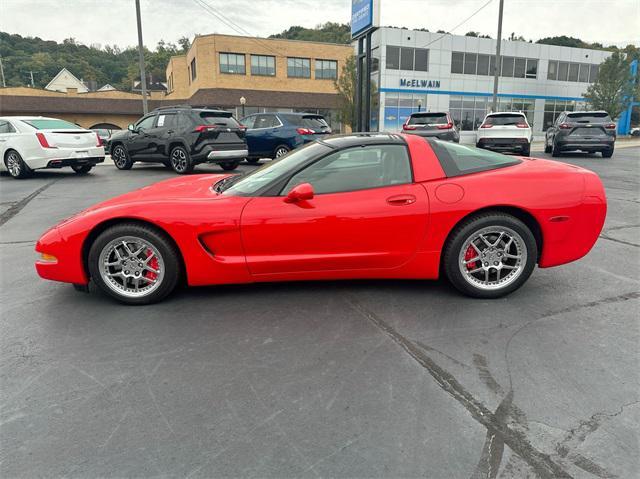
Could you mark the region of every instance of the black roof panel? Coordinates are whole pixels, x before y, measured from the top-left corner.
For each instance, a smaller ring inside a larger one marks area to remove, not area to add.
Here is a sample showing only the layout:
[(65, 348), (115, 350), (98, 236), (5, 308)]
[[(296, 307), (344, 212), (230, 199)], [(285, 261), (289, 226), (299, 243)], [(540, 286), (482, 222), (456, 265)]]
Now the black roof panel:
[(405, 140), (398, 134), (379, 132), (372, 132), (368, 133), (358, 133), (328, 136), (319, 140), (322, 143), (334, 148), (340, 149), (355, 146), (359, 146), (381, 144), (406, 144)]

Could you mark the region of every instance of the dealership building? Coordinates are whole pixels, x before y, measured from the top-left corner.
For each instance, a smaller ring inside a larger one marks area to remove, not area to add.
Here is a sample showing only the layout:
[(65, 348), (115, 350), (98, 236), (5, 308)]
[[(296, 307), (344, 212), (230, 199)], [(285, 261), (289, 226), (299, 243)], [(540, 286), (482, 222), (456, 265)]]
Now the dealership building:
[[(376, 30), (372, 38), (372, 96), (372, 129), (400, 131), (409, 114), (418, 111), (449, 111), (461, 131), (463, 141), (472, 142), (485, 114), (491, 110), (494, 79), (493, 70), (495, 63), (496, 40), (492, 39), (384, 27)], [(598, 65), (612, 53), (605, 51), (575, 48), (506, 40), (501, 43), (501, 70), (498, 93), (498, 111), (521, 111), (526, 114), (536, 136), (541, 136), (562, 111), (580, 110), (586, 108), (582, 95), (598, 75)]]

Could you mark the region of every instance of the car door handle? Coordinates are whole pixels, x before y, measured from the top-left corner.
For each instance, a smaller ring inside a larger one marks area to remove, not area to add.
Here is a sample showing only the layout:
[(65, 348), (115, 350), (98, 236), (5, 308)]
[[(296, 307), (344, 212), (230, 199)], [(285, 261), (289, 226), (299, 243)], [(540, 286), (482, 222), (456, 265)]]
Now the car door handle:
[(407, 205), (415, 203), (416, 199), (415, 195), (404, 194), (400, 195), (397, 195), (387, 198), (387, 203), (393, 206), (400, 206)]
[(165, 133), (169, 134), (173, 134), (174, 132), (174, 130), (169, 130)]

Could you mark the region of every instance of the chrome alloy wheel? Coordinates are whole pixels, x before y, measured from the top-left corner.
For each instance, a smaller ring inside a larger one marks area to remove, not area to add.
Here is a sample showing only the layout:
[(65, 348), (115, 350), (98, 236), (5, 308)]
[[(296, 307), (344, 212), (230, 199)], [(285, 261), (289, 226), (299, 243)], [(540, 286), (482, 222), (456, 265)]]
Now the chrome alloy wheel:
[(118, 168), (123, 168), (126, 166), (127, 160), (127, 156), (124, 147), (120, 146), (116, 146), (112, 154), (112, 159), (113, 157), (114, 162)]
[(188, 162), (185, 152), (179, 148), (175, 148), (171, 154), (171, 163), (176, 172), (183, 172), (186, 170)]
[(275, 158), (279, 158), (289, 153), (289, 151), (288, 149), (283, 147), (279, 147), (276, 151), (275, 154)]
[(503, 288), (512, 283), (521, 275), (527, 262), (527, 249), (523, 238), (516, 232), (510, 228), (501, 226), (490, 226), (475, 232), (464, 242), (459, 255), (458, 262), (463, 278), (472, 285), (482, 290), (495, 290)]
[(6, 165), (7, 169), (12, 177), (17, 177), (21, 175), (22, 171), (22, 166), (21, 161), (18, 155), (14, 152), (10, 152), (7, 158)]
[(156, 247), (148, 241), (132, 236), (126, 236), (114, 239), (105, 246), (100, 253), (99, 258), (100, 273), (104, 283), (115, 292), (127, 298), (138, 298), (148, 295), (159, 287), (163, 281), (165, 269), (163, 258)]

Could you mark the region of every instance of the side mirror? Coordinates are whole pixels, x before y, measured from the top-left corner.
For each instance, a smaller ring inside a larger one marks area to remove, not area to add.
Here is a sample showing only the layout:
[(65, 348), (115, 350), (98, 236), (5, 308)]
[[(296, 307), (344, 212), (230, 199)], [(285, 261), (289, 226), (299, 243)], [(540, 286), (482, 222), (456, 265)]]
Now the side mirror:
[(284, 201), (288, 203), (294, 203), (302, 201), (311, 200), (314, 196), (314, 191), (312, 185), (308, 183), (303, 183), (298, 185), (291, 190), (289, 192), (285, 198)]
[(135, 126), (133, 124), (129, 124), (127, 127), (128, 130), (132, 132), (136, 132)]

